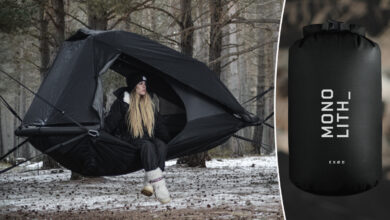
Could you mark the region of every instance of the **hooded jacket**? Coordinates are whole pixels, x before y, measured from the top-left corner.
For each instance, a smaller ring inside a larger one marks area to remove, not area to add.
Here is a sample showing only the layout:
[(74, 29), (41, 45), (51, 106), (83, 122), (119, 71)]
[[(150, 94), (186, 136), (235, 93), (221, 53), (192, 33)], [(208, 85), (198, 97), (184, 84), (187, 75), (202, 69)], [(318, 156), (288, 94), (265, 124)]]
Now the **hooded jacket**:
[[(129, 132), (126, 117), (130, 102), (130, 93), (127, 87), (123, 87), (118, 89), (113, 93), (116, 97), (116, 99), (112, 105), (109, 112), (105, 118), (104, 123), (104, 130), (112, 135), (116, 136), (129, 143), (133, 143), (137, 140), (142, 139), (152, 139), (156, 137), (162, 140), (166, 143), (170, 140), (169, 133), (165, 125), (164, 125), (162, 116), (155, 110), (155, 123), (154, 128), (153, 137), (150, 137), (147, 132), (144, 132), (144, 136), (141, 138), (133, 138), (131, 133)], [(146, 131), (145, 127), (143, 131)]]

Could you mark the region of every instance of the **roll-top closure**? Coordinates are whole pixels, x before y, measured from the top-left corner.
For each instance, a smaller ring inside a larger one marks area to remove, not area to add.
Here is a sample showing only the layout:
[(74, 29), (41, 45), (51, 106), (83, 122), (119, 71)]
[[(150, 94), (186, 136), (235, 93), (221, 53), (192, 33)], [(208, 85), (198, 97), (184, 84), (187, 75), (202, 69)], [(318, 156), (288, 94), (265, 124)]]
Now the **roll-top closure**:
[(365, 28), (355, 24), (349, 24), (337, 21), (329, 20), (328, 21), (322, 24), (316, 24), (310, 25), (303, 27), (303, 33), (304, 37), (305, 37), (312, 34), (323, 32), (349, 32), (357, 34), (363, 36), (365, 36)]

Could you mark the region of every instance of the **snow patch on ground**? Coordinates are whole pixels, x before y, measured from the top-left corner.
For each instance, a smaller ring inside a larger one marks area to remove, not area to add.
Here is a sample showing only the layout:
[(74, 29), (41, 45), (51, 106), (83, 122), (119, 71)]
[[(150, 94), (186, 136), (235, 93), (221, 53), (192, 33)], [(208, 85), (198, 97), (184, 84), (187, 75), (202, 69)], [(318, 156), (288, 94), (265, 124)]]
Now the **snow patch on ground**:
[[(207, 162), (207, 168), (190, 168), (176, 165), (176, 160), (166, 161), (166, 181), (173, 200), (167, 205), (162, 205), (153, 197), (146, 197), (139, 193), (142, 187), (144, 172), (140, 171), (120, 176), (92, 178), (76, 181), (70, 181), (70, 171), (66, 170), (62, 173), (53, 174), (53, 170), (37, 171), (11, 172), (2, 174), (0, 181), (0, 210), (2, 214), (24, 211), (29, 212), (33, 211), (38, 212), (98, 210), (141, 210), (192, 209), (222, 207), (245, 207), (256, 213), (261, 217), (280, 215), (281, 209), (275, 156), (263, 156), (259, 157), (247, 157), (235, 159), (214, 159)], [(30, 164), (32, 168), (39, 168), (42, 164)]]

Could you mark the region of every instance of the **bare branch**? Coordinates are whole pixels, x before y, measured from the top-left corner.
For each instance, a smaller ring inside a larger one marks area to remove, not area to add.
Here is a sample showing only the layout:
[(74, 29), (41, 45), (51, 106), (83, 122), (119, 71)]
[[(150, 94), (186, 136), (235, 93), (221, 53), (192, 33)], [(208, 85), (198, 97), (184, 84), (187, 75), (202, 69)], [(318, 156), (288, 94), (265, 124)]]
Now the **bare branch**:
[(235, 19), (229, 22), (232, 23), (240, 23), (251, 24), (255, 23), (270, 24), (279, 24), (280, 22), (280, 20), (278, 19), (269, 19), (265, 18), (261, 19), (262, 18), (258, 19), (250, 19), (239, 18)]
[[(146, 0), (134, 6), (129, 8), (125, 14), (119, 18), (109, 27), (106, 29), (110, 30), (114, 28), (121, 22), (128, 18), (132, 12), (146, 9), (149, 6), (144, 6), (148, 3), (152, 1), (153, 0)], [(110, 17), (107, 19), (110, 20), (116, 16), (114, 15)]]
[(245, 44), (241, 43), (243, 44), (223, 44), (222, 47), (224, 49), (229, 49), (230, 48), (243, 46)]
[(198, 16), (193, 19), (193, 22), (197, 21), (199, 19), (206, 14), (210, 13), (210, 10), (206, 10), (203, 12)]
[(85, 15), (89, 14), (88, 13), (83, 7), (79, 6), (78, 8), (83, 12), (84, 12)]
[(213, 60), (208, 63), (209, 65), (218, 62), (220, 62), (222, 59), (227, 58), (231, 56), (237, 56), (246, 53), (250, 52), (259, 48), (263, 46), (269, 44), (278, 42), (276, 41), (278, 40), (274, 40), (264, 43), (258, 44), (254, 46), (248, 48), (237, 52), (226, 54), (228, 55), (221, 56), (218, 58)]
[[(246, 24), (257, 23), (266, 24), (270, 23), (275, 24), (279, 24), (280, 20), (278, 19), (238, 19), (234, 19), (225, 24), (225, 25), (231, 23), (242, 23)], [(206, 24), (198, 26), (193, 26), (182, 30), (173, 34), (165, 35), (165, 37), (172, 37), (176, 36), (181, 35), (182, 32), (190, 31), (194, 30), (193, 31), (211, 26), (219, 24), (220, 23), (210, 23)]]
[(38, 45), (34, 43), (32, 43), (32, 46), (36, 47), (39, 51), (39, 45)]
[(166, 10), (158, 7), (150, 6), (145, 7), (147, 8), (159, 11), (164, 13), (170, 17), (182, 28), (183, 28), (183, 23), (178, 19), (179, 18), (173, 15), (173, 14)]
[(117, 16), (115, 14), (111, 14), (113, 15), (107, 17), (107, 21), (109, 21)]
[[(222, 26), (224, 26), (230, 23), (234, 18), (238, 17), (241, 13), (241, 12), (247, 8), (255, 2), (256, 2), (256, 0), (252, 0), (251, 2), (244, 6), (245, 7), (240, 8), (233, 13), (232, 15), (226, 17), (228, 18), (226, 19), (222, 22)], [(233, 3), (231, 7), (227, 10), (231, 10), (229, 9), (234, 6), (235, 3)], [(228, 13), (225, 14), (228, 15)]]
[(129, 17), (132, 11), (130, 11), (123, 16), (117, 19), (111, 26), (106, 29), (111, 30), (116, 27), (119, 23), (123, 21)]
[(75, 20), (84, 26), (90, 29), (90, 26), (89, 25), (82, 21), (78, 18), (74, 16), (69, 13), (65, 12), (66, 15)]
[(129, 21), (129, 23), (141, 28), (150, 32), (157, 35), (158, 36), (164, 38), (162, 39), (167, 39), (169, 41), (174, 43), (178, 45), (180, 44), (179, 42), (172, 39), (163, 35), (152, 30), (139, 24), (132, 21)]
[(41, 70), (41, 66), (38, 65), (32, 61), (26, 58), (24, 60), (31, 64), (39, 70)]
[(41, 37), (38, 35), (31, 33), (29, 33), (29, 35), (37, 39), (38, 40), (40, 40)]
[(182, 32), (186, 32), (188, 31), (195, 30), (193, 31), (200, 29), (211, 26), (216, 24), (218, 23), (212, 23), (210, 24), (206, 24), (198, 26), (194, 26), (184, 29), (183, 29), (179, 32), (177, 32), (173, 34), (165, 35), (165, 37), (172, 37), (177, 36), (182, 34)]
[[(57, 23), (50, 12), (48, 11), (46, 11), (46, 13), (51, 21), (54, 25), (56, 27), (58, 27), (58, 24)], [(51, 9), (54, 10), (54, 8), (50, 6), (47, 6)]]
[(238, 60), (238, 58), (234, 58), (228, 62), (222, 66), (221, 65), (221, 69), (223, 69), (230, 65), (232, 63)]

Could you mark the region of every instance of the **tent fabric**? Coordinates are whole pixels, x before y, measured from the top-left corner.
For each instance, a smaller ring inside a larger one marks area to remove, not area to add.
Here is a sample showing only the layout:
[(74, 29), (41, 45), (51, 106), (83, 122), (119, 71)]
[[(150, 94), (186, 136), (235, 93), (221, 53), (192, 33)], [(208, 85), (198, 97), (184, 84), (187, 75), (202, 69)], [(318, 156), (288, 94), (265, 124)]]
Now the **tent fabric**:
[[(139, 149), (123, 141), (104, 132), (104, 113), (102, 81), (101, 77), (109, 68), (126, 77), (140, 72), (146, 75), (151, 92), (163, 100), (160, 104), (160, 111), (165, 119), (166, 125), (172, 138), (168, 143), (168, 159), (204, 151), (212, 148), (222, 143), (243, 127), (254, 125), (260, 121), (244, 109), (225, 86), (205, 64), (159, 43), (139, 35), (123, 31), (100, 31), (81, 29), (64, 42), (53, 64), (38, 90), (37, 94), (61, 110), (67, 115), (88, 128), (93, 127), (101, 133), (98, 137), (88, 135), (80, 140), (65, 145), (48, 154), (64, 166), (79, 173), (90, 176), (113, 175), (125, 174), (140, 169)], [(36, 96), (23, 119), (22, 124), (16, 131), (17, 135), (30, 137), (30, 142), (38, 149), (43, 151), (54, 145), (70, 139), (83, 131), (67, 118), (44, 102)]]

